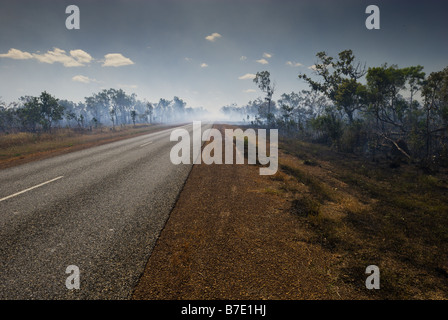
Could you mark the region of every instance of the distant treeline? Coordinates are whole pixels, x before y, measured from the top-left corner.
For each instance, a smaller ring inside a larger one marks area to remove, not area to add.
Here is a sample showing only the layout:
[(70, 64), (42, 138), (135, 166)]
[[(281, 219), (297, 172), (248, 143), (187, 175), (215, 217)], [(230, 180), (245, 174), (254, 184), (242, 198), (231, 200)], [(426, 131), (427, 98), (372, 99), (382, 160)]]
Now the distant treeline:
[(314, 75), (299, 74), (299, 78), (309, 84), (310, 90), (282, 94), (277, 102), (271, 100), (276, 87), (271, 83), (270, 74), (266, 71), (256, 73), (254, 81), (265, 94), (265, 99), (259, 98), (241, 107), (234, 105), (222, 107), (221, 112), (254, 125), (277, 128), (284, 134), (308, 140), (326, 143), (341, 151), (362, 154), (376, 160), (383, 156), (392, 160), (392, 164), (397, 165), (402, 161), (416, 161), (427, 166), (448, 165), (448, 67), (427, 76), (420, 65), (402, 68), (385, 64), (379, 67), (368, 67), (358, 62), (350, 49), (339, 53), (337, 58), (330, 57), (324, 52), (317, 53), (318, 62), (313, 66)]
[(6, 133), (22, 131), (33, 132), (51, 132), (52, 128), (57, 127), (86, 128), (99, 127), (105, 125), (112, 126), (141, 123), (153, 123), (184, 122), (203, 115), (207, 112), (202, 108), (194, 108), (186, 107), (186, 102), (175, 96), (172, 100), (162, 99), (155, 103), (138, 100), (135, 94), (128, 94), (121, 89), (106, 89), (85, 98), (84, 102), (77, 103), (66, 100), (60, 100), (46, 92), (42, 92), (39, 97), (23, 96), (16, 102), (10, 103), (7, 107), (4, 102), (0, 102), (0, 132)]

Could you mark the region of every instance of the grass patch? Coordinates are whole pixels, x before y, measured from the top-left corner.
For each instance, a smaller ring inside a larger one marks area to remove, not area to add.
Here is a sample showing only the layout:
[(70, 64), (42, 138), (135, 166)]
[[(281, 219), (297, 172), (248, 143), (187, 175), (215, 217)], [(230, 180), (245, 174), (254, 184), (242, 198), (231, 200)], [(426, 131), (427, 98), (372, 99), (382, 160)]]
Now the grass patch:
[(300, 182), (304, 184), (310, 188), (310, 192), (322, 201), (327, 200), (333, 200), (333, 195), (330, 189), (311, 175), (306, 173), (302, 170), (284, 164), (280, 164), (280, 169), (287, 174), (291, 175), (295, 178)]
[(317, 164), (317, 162), (313, 160), (307, 159), (303, 161), (304, 166), (305, 165), (312, 166), (316, 166)]
[[(429, 175), (411, 165), (405, 165), (395, 168), (371, 162), (353, 155), (336, 152), (325, 146), (307, 143), (292, 139), (282, 139), (280, 145), (281, 151), (296, 158), (295, 163), (280, 164), (280, 168), (283, 173), (308, 187), (308, 192), (296, 192), (290, 210), (315, 233), (314, 242), (344, 257), (340, 271), (342, 280), (365, 291), (365, 269), (369, 264), (377, 265), (381, 271), (381, 290), (374, 290), (367, 292), (372, 298), (387, 299), (448, 299), (448, 171)], [(336, 181), (342, 186), (337, 192), (331, 187)], [(338, 219), (333, 219), (332, 214), (339, 214)]]
[(292, 212), (297, 215), (301, 217), (318, 216), (320, 211), (320, 208), (321, 204), (317, 201), (309, 197), (305, 197), (293, 200), (291, 208)]

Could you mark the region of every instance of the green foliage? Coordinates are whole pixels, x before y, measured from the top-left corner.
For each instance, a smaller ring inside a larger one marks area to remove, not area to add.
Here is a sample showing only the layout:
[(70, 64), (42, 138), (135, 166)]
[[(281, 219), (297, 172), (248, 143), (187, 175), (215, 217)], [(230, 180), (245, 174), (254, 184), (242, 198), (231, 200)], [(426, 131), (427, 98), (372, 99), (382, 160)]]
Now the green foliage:
[(62, 119), (63, 118), (65, 107), (59, 104), (57, 99), (44, 91), (39, 97), (23, 97), (21, 98), (24, 102), (23, 106), (17, 110), (17, 114), (20, 119), (22, 126), (32, 131), (36, 131), (39, 125), (45, 131), (51, 131), (53, 123)]
[(313, 129), (318, 131), (322, 133), (325, 141), (333, 145), (339, 146), (339, 141), (342, 135), (343, 131), (343, 122), (329, 109), (327, 109), (325, 114), (319, 116), (311, 120), (310, 124)]
[(362, 149), (366, 142), (366, 136), (365, 123), (361, 120), (357, 120), (352, 123), (344, 127), (342, 135), (340, 139), (339, 147), (341, 151), (355, 153), (358, 149)]
[(328, 56), (325, 52), (318, 52), (316, 55), (320, 61), (315, 66), (315, 73), (324, 81), (318, 82), (304, 74), (299, 74), (299, 78), (305, 80), (310, 86), (314, 90), (321, 92), (331, 100), (339, 110), (343, 110), (345, 114), (348, 118), (349, 122), (353, 122), (355, 112), (362, 108), (365, 94), (365, 90), (358, 80), (365, 75), (365, 68), (359, 63), (355, 63), (355, 58), (351, 50), (346, 50), (339, 53), (339, 57), (337, 61), (332, 57)]
[[(307, 136), (330, 144), (345, 152), (357, 152), (369, 154), (373, 160), (377, 160), (376, 156), (388, 158), (396, 151), (412, 161), (425, 159), (426, 163), (448, 163), (443, 160), (448, 149), (448, 67), (442, 71), (434, 72), (426, 79), (421, 65), (400, 68), (395, 65), (384, 64), (378, 67), (369, 67), (365, 73), (365, 67), (355, 62), (355, 57), (350, 49), (339, 53), (338, 57), (334, 58), (321, 51), (316, 54), (318, 61), (313, 68), (318, 80), (305, 74), (299, 74), (299, 78), (307, 82), (312, 90), (323, 94), (332, 104), (325, 107), (323, 112), (315, 112), (308, 122), (308, 127), (314, 131)], [(410, 149), (404, 152), (397, 147), (399, 141)], [(365, 84), (359, 82), (365, 74)], [(290, 116), (284, 117), (286, 121)]]

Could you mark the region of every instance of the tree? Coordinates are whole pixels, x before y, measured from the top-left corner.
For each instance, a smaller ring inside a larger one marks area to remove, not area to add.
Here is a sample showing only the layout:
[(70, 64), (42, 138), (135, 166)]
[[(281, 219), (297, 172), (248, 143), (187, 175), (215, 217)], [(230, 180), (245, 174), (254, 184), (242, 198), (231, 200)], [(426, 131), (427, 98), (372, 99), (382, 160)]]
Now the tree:
[(153, 104), (148, 102), (146, 105), (146, 114), (149, 115), (149, 123), (152, 123), (153, 118), (152, 120), (154, 109)]
[(85, 98), (85, 100), (86, 110), (91, 114), (92, 118), (96, 118), (96, 124), (100, 124), (102, 120), (102, 116), (107, 117), (108, 110), (109, 108), (108, 101), (103, 100), (101, 96), (99, 94), (95, 94), (93, 95)]
[(38, 125), (42, 126), (44, 131), (51, 131), (54, 122), (64, 119), (63, 118), (65, 107), (58, 103), (58, 99), (57, 99), (45, 91), (38, 97), (33, 97), (27, 96), (19, 98), (23, 102), (23, 106), (16, 111), (21, 121), (23, 127), (34, 132), (36, 131)]
[(185, 112), (186, 101), (185, 103), (182, 99), (178, 98), (180, 97), (175, 96), (173, 99), (172, 106), (174, 113), (174, 120), (177, 120), (182, 119), (183, 116)]
[(13, 129), (17, 126), (18, 120), (16, 109), (16, 103), (12, 103), (7, 106), (5, 105), (7, 104), (2, 101), (0, 101), (0, 130), (4, 132), (8, 132), (9, 130)]
[(168, 100), (161, 98), (158, 103), (156, 107), (157, 113), (160, 119), (160, 123), (161, 121), (162, 123), (167, 120), (167, 114), (169, 111), (168, 109), (171, 102)]
[(113, 129), (114, 131), (115, 127), (116, 115), (116, 110), (113, 108), (112, 107), (109, 111), (110, 119), (112, 123)]
[(399, 69), (396, 65), (388, 66), (385, 64), (380, 67), (369, 68), (366, 77), (370, 104), (369, 111), (374, 113), (380, 130), (384, 133), (386, 133), (387, 125), (394, 127), (399, 128), (404, 135), (407, 131), (404, 120), (408, 110), (409, 104), (407, 104), (400, 93), (401, 90), (405, 89), (407, 71), (404, 69)]
[(420, 91), (424, 83), (425, 77), (425, 73), (421, 70), (423, 70), (423, 66), (419, 65), (415, 66), (413, 66), (402, 69), (405, 75), (405, 78), (409, 86), (410, 96), (410, 107), (412, 108), (414, 104), (414, 97), (417, 92)]
[(115, 90), (117, 89), (108, 89), (107, 93), (114, 109), (115, 109), (116, 124), (118, 124), (118, 112), (121, 120), (121, 124), (125, 124), (129, 122), (127, 117), (129, 112), (131, 108), (135, 103), (135, 94), (128, 95), (121, 89)]
[(319, 58), (319, 62), (315, 64), (314, 69), (316, 74), (323, 79), (323, 82), (318, 82), (304, 74), (299, 74), (298, 77), (308, 82), (312, 89), (321, 92), (331, 100), (339, 110), (343, 110), (348, 118), (349, 123), (353, 123), (355, 112), (363, 107), (363, 95), (366, 89), (357, 81), (366, 74), (365, 66), (354, 62), (355, 58), (351, 50), (346, 50), (339, 53), (339, 57), (337, 61), (332, 57), (328, 56), (325, 52), (319, 52), (315, 55)]
[(19, 116), (22, 127), (27, 131), (37, 132), (37, 125), (39, 125), (41, 120), (41, 114), (40, 109), (39, 102), (37, 97), (25, 96), (20, 98), (23, 104), (17, 111), (18, 116)]
[(118, 125), (117, 110), (117, 104), (113, 103), (112, 98), (113, 92), (114, 94), (114, 89), (103, 89), (102, 91), (98, 93), (93, 96), (94, 98), (93, 103), (97, 104), (96, 108), (100, 108), (104, 113), (108, 114), (114, 128), (117, 123)]
[(258, 72), (253, 80), (255, 82), (262, 92), (266, 93), (266, 98), (264, 99), (268, 102), (267, 119), (268, 124), (269, 126), (273, 117), (273, 116), (271, 112), (271, 104), (272, 98), (275, 88), (275, 87), (271, 82), (270, 77), (270, 73), (267, 71), (261, 71), (263, 72)]
[(422, 95), (424, 99), (424, 108), (426, 116), (425, 126), (426, 128), (426, 154), (428, 158), (431, 152), (431, 141), (434, 134), (441, 132), (446, 132), (448, 129), (448, 66), (442, 71), (436, 72), (432, 72), (428, 78), (422, 89)]
[(341, 137), (343, 133), (343, 124), (341, 120), (336, 115), (333, 108), (327, 107), (323, 114), (311, 120), (311, 125), (314, 129), (323, 134), (325, 140), (333, 145), (339, 146)]
[(137, 112), (134, 110), (132, 110), (130, 114), (131, 114), (132, 121), (134, 126), (135, 126), (136, 119), (137, 115)]
[(55, 121), (62, 120), (64, 112), (64, 107), (58, 103), (58, 99), (57, 99), (44, 91), (39, 97), (42, 115), (43, 119), (42, 118), (44, 130), (51, 132), (52, 126)]

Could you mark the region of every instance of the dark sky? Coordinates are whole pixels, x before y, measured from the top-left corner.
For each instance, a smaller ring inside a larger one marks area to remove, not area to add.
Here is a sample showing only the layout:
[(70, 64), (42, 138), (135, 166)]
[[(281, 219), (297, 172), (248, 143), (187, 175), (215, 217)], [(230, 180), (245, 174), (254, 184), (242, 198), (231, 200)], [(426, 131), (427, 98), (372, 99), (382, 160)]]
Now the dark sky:
[[(175, 95), (181, 97), (191, 106), (218, 110), (221, 106), (232, 103), (241, 105), (262, 95), (250, 78), (258, 71), (268, 70), (276, 84), (275, 100), (284, 92), (299, 91), (308, 87), (296, 77), (301, 72), (312, 74), (311, 66), (316, 62), (315, 53), (324, 51), (333, 56), (346, 49), (352, 49), (358, 60), (370, 66), (378, 66), (386, 62), (401, 67), (420, 64), (428, 74), (448, 66), (447, 16), (448, 1), (359, 1), (221, 0), (91, 1), (21, 1), (1, 0), (0, 5), (0, 95), (4, 101), (11, 102), (23, 95), (37, 95), (44, 89), (59, 98), (80, 101), (85, 97), (104, 88), (120, 87), (129, 93), (134, 92), (140, 98), (155, 102), (161, 97), (170, 99)], [(380, 30), (369, 30), (365, 27), (366, 7), (372, 3), (380, 8)], [(80, 30), (67, 30), (65, 8), (73, 3), (80, 8)]]

